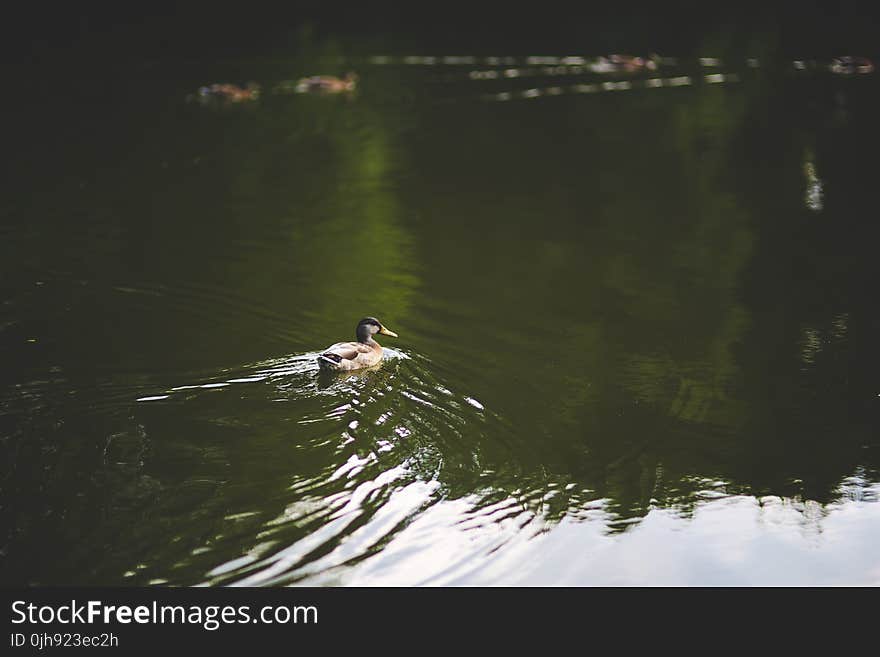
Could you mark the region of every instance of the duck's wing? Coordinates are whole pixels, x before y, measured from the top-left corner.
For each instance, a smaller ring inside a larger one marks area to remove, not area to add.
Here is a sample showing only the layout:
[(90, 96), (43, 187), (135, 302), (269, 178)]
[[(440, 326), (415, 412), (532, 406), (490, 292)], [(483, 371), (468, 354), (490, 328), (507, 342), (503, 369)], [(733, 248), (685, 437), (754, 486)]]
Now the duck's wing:
[(353, 361), (362, 355), (372, 353), (372, 348), (368, 345), (357, 342), (341, 342), (333, 345), (324, 350), (321, 355), (330, 357), (337, 362), (348, 361)]

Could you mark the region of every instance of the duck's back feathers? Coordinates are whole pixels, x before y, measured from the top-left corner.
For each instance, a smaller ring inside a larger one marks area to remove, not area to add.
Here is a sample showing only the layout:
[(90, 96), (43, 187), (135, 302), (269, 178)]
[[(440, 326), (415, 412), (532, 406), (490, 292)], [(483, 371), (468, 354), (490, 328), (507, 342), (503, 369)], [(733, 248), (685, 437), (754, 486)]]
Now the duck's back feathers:
[(376, 341), (371, 344), (356, 342), (341, 342), (333, 345), (324, 350), (318, 357), (319, 366), (323, 369), (332, 370), (352, 370), (377, 364), (382, 358), (382, 348)]

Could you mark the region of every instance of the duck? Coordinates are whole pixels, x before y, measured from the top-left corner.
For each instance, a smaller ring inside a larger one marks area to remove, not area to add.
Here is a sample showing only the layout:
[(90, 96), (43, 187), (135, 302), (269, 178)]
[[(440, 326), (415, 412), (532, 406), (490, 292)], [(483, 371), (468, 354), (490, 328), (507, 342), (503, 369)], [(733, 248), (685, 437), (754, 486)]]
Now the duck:
[(331, 76), (314, 76), (301, 78), (298, 82), (295, 90), (300, 93), (314, 92), (325, 93), (336, 93), (354, 91), (358, 77), (355, 73), (349, 72), (342, 78)]
[(856, 73), (861, 74), (872, 73), (875, 69), (872, 61), (866, 57), (854, 56), (843, 56), (841, 57), (836, 57), (831, 61), (830, 69), (832, 73), (839, 74), (850, 75)]
[(226, 100), (230, 102), (240, 102), (252, 100), (256, 100), (259, 96), (260, 92), (260, 85), (255, 82), (249, 82), (244, 88), (228, 83), (217, 83), (199, 88), (199, 95), (204, 98), (218, 98)]
[(388, 329), (374, 317), (364, 317), (357, 325), (355, 333), (358, 341), (350, 342), (340, 342), (332, 345), (323, 350), (317, 358), (320, 369), (324, 371), (348, 371), (373, 366), (381, 362), (383, 355), (383, 349), (380, 344), (373, 339), (373, 335), (379, 334), (397, 338), (396, 333)]

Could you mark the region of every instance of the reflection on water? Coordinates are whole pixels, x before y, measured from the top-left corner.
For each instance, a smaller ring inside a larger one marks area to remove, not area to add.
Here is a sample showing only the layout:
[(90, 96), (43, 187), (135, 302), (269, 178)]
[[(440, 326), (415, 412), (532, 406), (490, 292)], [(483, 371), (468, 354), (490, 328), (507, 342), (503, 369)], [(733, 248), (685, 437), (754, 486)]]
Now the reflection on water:
[(806, 186), (804, 202), (809, 209), (816, 212), (820, 212), (823, 208), (823, 198), (822, 183), (817, 173), (815, 164), (809, 153), (807, 152), (804, 163), (804, 174), (806, 181)]
[[(880, 581), (880, 569), (874, 549), (880, 526), (877, 486), (859, 489), (861, 498), (827, 505), (773, 497), (719, 496), (717, 500), (701, 500), (692, 514), (683, 517), (676, 509), (654, 508), (641, 522), (622, 535), (605, 532), (605, 507), (602, 499), (551, 528), (527, 514), (489, 512), (477, 515), (466, 501), (441, 502), (422, 514), (388, 548), (359, 568), (345, 571), (324, 571), (305, 581), (313, 585), (538, 585), (625, 586), (634, 584), (668, 586), (728, 586), (877, 585)], [(477, 563), (475, 552), (483, 556)]]
[[(231, 71), (180, 68), (153, 97), (129, 105), (122, 94), (111, 118), (88, 108), (70, 108), (75, 131), (47, 123), (40, 148), (60, 143), (56, 156), (38, 169), (25, 159), (0, 212), (2, 260), (0, 435), (4, 582), (239, 585), (320, 584), (877, 584), (880, 566), (870, 549), (878, 529), (877, 309), (865, 282), (875, 280), (872, 167), (877, 97), (868, 77), (774, 78), (762, 68), (709, 57), (693, 72), (668, 59), (619, 81), (588, 69), (586, 58), (462, 58), (434, 64), (463, 67), (448, 74), (398, 57), (361, 62), (357, 95), (275, 94), (210, 110), (180, 100), (207, 79), (259, 79), (266, 90), (331, 68), (340, 59), (332, 43), (316, 54), (282, 61), (238, 62)], [(354, 321), (379, 315), (401, 335), (380, 366), (342, 376), (321, 375), (314, 350), (350, 336)], [(550, 96), (553, 102), (482, 103)]]

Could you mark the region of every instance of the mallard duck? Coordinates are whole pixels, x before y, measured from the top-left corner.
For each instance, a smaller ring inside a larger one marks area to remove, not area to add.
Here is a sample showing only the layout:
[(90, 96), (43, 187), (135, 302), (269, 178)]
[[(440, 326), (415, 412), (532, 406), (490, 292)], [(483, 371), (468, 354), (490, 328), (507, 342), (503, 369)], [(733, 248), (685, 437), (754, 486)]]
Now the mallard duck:
[(217, 83), (199, 88), (199, 95), (204, 98), (216, 98), (225, 100), (231, 102), (240, 102), (252, 100), (256, 100), (259, 96), (260, 92), (260, 85), (255, 82), (249, 82), (244, 88), (228, 83)]
[(872, 73), (875, 69), (872, 61), (864, 57), (858, 56), (845, 56), (841, 57), (835, 57), (832, 61), (830, 67), (831, 72), (837, 74), (851, 75), (856, 73), (861, 74)]
[(300, 93), (316, 92), (321, 93), (336, 93), (354, 91), (358, 77), (355, 73), (349, 72), (342, 78), (331, 76), (314, 76), (301, 78), (298, 82), (295, 90)]
[(383, 350), (380, 344), (375, 341), (372, 336), (376, 333), (398, 338), (398, 335), (384, 327), (378, 320), (372, 317), (366, 317), (359, 322), (356, 328), (357, 342), (343, 342), (337, 343), (325, 349), (317, 358), (318, 364), (322, 370), (333, 371), (345, 371), (368, 367), (378, 364), (383, 359)]

